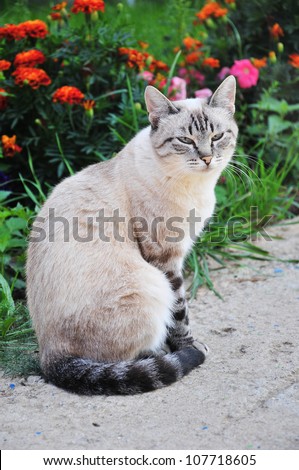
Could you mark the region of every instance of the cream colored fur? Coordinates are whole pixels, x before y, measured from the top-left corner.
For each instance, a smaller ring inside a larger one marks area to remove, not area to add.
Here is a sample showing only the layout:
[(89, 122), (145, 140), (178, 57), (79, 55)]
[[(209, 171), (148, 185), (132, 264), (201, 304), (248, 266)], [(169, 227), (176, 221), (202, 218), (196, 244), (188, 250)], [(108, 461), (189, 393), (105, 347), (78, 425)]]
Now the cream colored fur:
[[(120, 234), (125, 237), (125, 242), (116, 241), (113, 237), (111, 224), (105, 224), (105, 233), (112, 237), (110, 242), (102, 242), (97, 235), (97, 223), (88, 223), (87, 217), (96, 217), (100, 209), (105, 208), (105, 216), (112, 215), (114, 209), (119, 209), (120, 215), (128, 219), (137, 216), (145, 217), (149, 224), (154, 217), (161, 216), (165, 218), (176, 216), (186, 218), (194, 207), (201, 220), (195, 231), (200, 234), (206, 220), (212, 215), (215, 204), (214, 188), (222, 170), (231, 156), (232, 150), (228, 150), (226, 161), (207, 167), (202, 161), (199, 169), (190, 169), (180, 155), (173, 155), (173, 159), (160, 157), (154, 147), (151, 127), (147, 127), (137, 134), (117, 156), (109, 161), (93, 165), (63, 181), (55, 188), (43, 207), (36, 222), (34, 228), (42, 227), (47, 233), (45, 241), (29, 243), (27, 267), (27, 291), (29, 308), (39, 341), (42, 367), (58, 354), (108, 361), (131, 359), (146, 351), (157, 351), (166, 340), (167, 329), (172, 323), (171, 311), (175, 297), (165, 273), (142, 257), (138, 244), (129, 239), (127, 223), (121, 224)], [(184, 257), (192, 246), (188, 223), (175, 223), (186, 231), (185, 239), (177, 243), (167, 243), (164, 238), (169, 233), (164, 224), (160, 224), (156, 249), (162, 253), (169, 249), (172, 255), (167, 262), (168, 270), (174, 265), (182, 267)], [(93, 242), (77, 242), (70, 233), (70, 242), (63, 242), (64, 232), (62, 222), (55, 222), (54, 242), (49, 242), (48, 216), (50, 208), (55, 208), (55, 216), (63, 216), (72, 224), (72, 217), (79, 217), (79, 235), (85, 236), (89, 226), (94, 232)], [(198, 99), (175, 103), (186, 109), (199, 109), (202, 105)], [(216, 120), (223, 119), (216, 111), (211, 108)], [(148, 107), (151, 115), (153, 105), (148, 97)], [(32, 238), (36, 237), (36, 232), (32, 232)]]

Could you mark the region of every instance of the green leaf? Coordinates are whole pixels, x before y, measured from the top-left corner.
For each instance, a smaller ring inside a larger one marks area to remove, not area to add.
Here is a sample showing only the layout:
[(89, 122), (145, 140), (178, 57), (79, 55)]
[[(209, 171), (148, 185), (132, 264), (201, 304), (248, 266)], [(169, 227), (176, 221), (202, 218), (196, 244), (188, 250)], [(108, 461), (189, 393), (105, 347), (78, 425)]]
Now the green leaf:
[(272, 134), (276, 134), (280, 133), (285, 130), (293, 126), (292, 122), (283, 120), (279, 116), (275, 115), (272, 115), (268, 117), (268, 125), (269, 133)]
[(10, 288), (7, 282), (4, 277), (0, 274), (0, 286), (1, 286), (4, 297), (8, 305), (8, 315), (9, 315), (15, 310), (15, 306), (14, 301), (12, 297)]
[(0, 193), (0, 202), (4, 201), (12, 192), (10, 191), (1, 190)]
[(27, 228), (27, 222), (25, 219), (14, 217), (12, 217), (6, 221), (6, 224), (8, 228), (11, 233), (19, 230), (23, 230)]
[(2, 252), (3, 253), (6, 249), (8, 245), (9, 241), (11, 237), (9, 232), (5, 226), (1, 226), (0, 229), (0, 252)]
[(2, 337), (6, 337), (5, 336), (9, 329), (13, 324), (16, 320), (16, 317), (9, 317), (0, 324), (0, 330)]

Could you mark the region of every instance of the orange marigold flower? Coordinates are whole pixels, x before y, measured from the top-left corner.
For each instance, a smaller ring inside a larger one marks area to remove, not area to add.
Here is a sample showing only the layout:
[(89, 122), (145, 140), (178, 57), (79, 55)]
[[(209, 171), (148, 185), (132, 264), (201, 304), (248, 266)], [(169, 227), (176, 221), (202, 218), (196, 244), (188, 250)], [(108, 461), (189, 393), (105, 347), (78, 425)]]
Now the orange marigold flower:
[(202, 47), (203, 43), (200, 41), (196, 39), (189, 36), (183, 39), (183, 43), (187, 50), (196, 49)]
[(95, 105), (95, 101), (93, 100), (85, 100), (82, 104), (82, 105), (86, 111), (93, 109)]
[(185, 60), (186, 63), (189, 64), (193, 64), (197, 63), (202, 55), (202, 52), (196, 51), (195, 51), (186, 55)]
[(154, 59), (153, 59), (150, 64), (149, 69), (151, 71), (159, 70), (168, 71), (169, 69), (168, 65), (162, 61)]
[(14, 60), (14, 66), (17, 67), (21, 66), (26, 67), (34, 67), (35, 65), (44, 63), (46, 61), (46, 57), (45, 56), (42, 52), (38, 50), (33, 49), (31, 50), (22, 52), (17, 54)]
[(64, 2), (59, 3), (55, 5), (51, 8), (54, 11), (60, 11), (65, 8), (67, 7), (67, 2), (64, 1)]
[(251, 61), (255, 68), (260, 69), (266, 66), (267, 66), (267, 57), (264, 57), (260, 59), (254, 58), (253, 57)]
[(281, 37), (284, 36), (284, 32), (280, 25), (277, 23), (275, 23), (270, 29), (270, 35), (271, 35), (273, 39), (277, 40)]
[(9, 137), (6, 135), (2, 135), (1, 141), (2, 143), (3, 149), (3, 153), (5, 157), (13, 157), (16, 153), (20, 153), (22, 150), (22, 148), (16, 144), (16, 135), (11, 136), (13, 137)]
[(297, 68), (299, 68), (299, 54), (295, 53), (289, 55), (289, 59), (288, 63), (294, 67)]
[(12, 74), (15, 78), (15, 83), (20, 86), (29, 85), (32, 89), (37, 89), (41, 86), (47, 86), (51, 84), (51, 80), (45, 71), (41, 69), (37, 69), (33, 67), (18, 67)]
[(4, 71), (9, 69), (11, 65), (11, 62), (10, 62), (6, 60), (0, 60), (0, 71)]
[(212, 68), (216, 68), (220, 67), (220, 61), (217, 59), (210, 57), (206, 58), (205, 58), (202, 63), (203, 66), (208, 66)]
[(2, 88), (0, 88), (0, 110), (2, 111), (6, 109), (8, 101), (6, 96), (2, 93), (6, 93), (6, 90)]
[(84, 99), (85, 95), (77, 88), (72, 86), (63, 86), (55, 91), (52, 97), (53, 102), (58, 102), (62, 104), (81, 104)]
[(62, 13), (56, 12), (58, 13), (50, 13), (51, 20), (54, 21), (59, 21), (63, 19), (63, 18), (61, 14)]
[(72, 12), (76, 14), (80, 12), (87, 13), (85, 14), (90, 14), (97, 11), (100, 11), (104, 13), (105, 8), (105, 4), (103, 0), (75, 0), (74, 3), (73, 7), (71, 9)]
[(118, 49), (120, 55), (128, 56), (127, 57), (127, 66), (134, 69), (135, 65), (139, 70), (140, 72), (145, 66), (145, 62), (149, 55), (150, 54), (144, 53), (131, 48), (129, 48), (122, 47)]
[(208, 1), (204, 6), (196, 15), (199, 19), (200, 21), (204, 21), (209, 18), (212, 17), (216, 18), (225, 16), (228, 12), (228, 8), (222, 8), (220, 4), (217, 2), (212, 1), (212, 2)]
[(26, 32), (22, 26), (13, 24), (6, 24), (5, 26), (1, 27), (0, 28), (0, 39), (6, 39), (10, 41), (13, 40), (20, 40), (26, 37)]
[(25, 32), (28, 37), (37, 38), (44, 38), (49, 32), (46, 23), (38, 19), (36, 20), (30, 20), (22, 23), (18, 26), (23, 28)]
[(138, 41), (138, 43), (143, 50), (144, 48), (144, 50), (148, 48), (149, 44), (146, 42), (142, 41)]

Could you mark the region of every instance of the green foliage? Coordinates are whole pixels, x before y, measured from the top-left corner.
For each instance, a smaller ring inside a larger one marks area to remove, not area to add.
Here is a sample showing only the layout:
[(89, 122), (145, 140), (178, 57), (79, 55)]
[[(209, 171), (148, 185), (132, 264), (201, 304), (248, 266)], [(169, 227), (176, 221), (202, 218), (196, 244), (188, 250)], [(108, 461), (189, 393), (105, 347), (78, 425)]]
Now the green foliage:
[(34, 333), (32, 329), (28, 311), (24, 304), (19, 302), (16, 305), (13, 299), (11, 288), (5, 279), (0, 273), (0, 361), (5, 372), (11, 375), (26, 375), (40, 372), (37, 355), (37, 342)]
[(19, 202), (16, 206), (10, 207), (9, 204), (13, 202), (10, 191), (0, 191), (0, 197), (6, 204), (5, 206), (1, 205), (0, 210), (0, 271), (5, 278), (10, 280), (11, 287), (17, 292), (24, 289), (25, 284), (24, 279), (25, 250), (27, 245), (27, 237), (29, 230), (29, 224), (35, 213), (30, 208), (22, 206)]

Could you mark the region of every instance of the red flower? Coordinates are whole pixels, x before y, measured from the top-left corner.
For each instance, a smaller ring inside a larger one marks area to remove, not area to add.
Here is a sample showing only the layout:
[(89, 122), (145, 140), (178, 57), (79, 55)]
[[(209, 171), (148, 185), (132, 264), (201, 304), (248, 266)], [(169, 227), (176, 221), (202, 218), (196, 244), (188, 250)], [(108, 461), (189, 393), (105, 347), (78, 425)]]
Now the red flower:
[(9, 69), (11, 65), (11, 62), (4, 60), (0, 60), (0, 71), (4, 71)]
[(5, 157), (12, 157), (16, 154), (14, 153), (20, 153), (22, 150), (22, 148), (16, 144), (16, 135), (9, 137), (5, 135), (2, 135), (1, 142), (2, 140), (3, 152), (3, 153)]
[(3, 94), (1, 93), (6, 93), (6, 90), (2, 88), (0, 88), (0, 111), (2, 111), (6, 109), (8, 101), (6, 96)]
[(82, 105), (86, 111), (88, 111), (94, 108), (95, 104), (95, 101), (93, 100), (85, 100), (82, 104)]
[(51, 13), (50, 16), (53, 21), (59, 21), (63, 19), (62, 15), (60, 15), (62, 14), (58, 12), (56, 13)]
[(42, 21), (37, 19), (38, 20), (30, 20), (22, 23), (18, 26), (23, 28), (27, 36), (34, 38), (44, 38), (48, 33), (48, 29), (46, 23)]
[(255, 58), (254, 57), (251, 61), (254, 67), (256, 67), (258, 69), (262, 68), (266, 66), (267, 66), (267, 57), (264, 57), (260, 59)]
[(202, 52), (196, 51), (195, 51), (186, 55), (185, 60), (186, 64), (193, 64), (197, 63), (202, 55)]
[(71, 9), (72, 12), (76, 14), (80, 12), (87, 13), (85, 14), (90, 14), (97, 11), (100, 11), (104, 13), (105, 8), (105, 4), (103, 0), (75, 0), (74, 3), (73, 7)]
[(207, 66), (212, 68), (216, 68), (220, 67), (220, 63), (219, 60), (211, 57), (207, 57), (209, 58), (205, 58), (202, 63), (203, 66)]
[(13, 40), (20, 40), (25, 38), (26, 36), (26, 32), (23, 27), (20, 26), (22, 25), (7, 24), (3, 27), (0, 27), (0, 39), (5, 39), (10, 41)]
[(228, 13), (228, 9), (226, 8), (222, 8), (218, 2), (212, 2), (208, 0), (208, 1), (204, 6), (196, 15), (199, 19), (202, 22), (211, 17), (217, 18), (220, 17), (224, 16)]
[(284, 32), (280, 25), (277, 23), (275, 23), (270, 29), (270, 35), (271, 35), (273, 39), (277, 40), (281, 37), (284, 36)]
[(196, 39), (189, 36), (185, 38), (184, 37), (183, 43), (187, 50), (192, 50), (199, 48), (203, 45), (202, 42)]
[(32, 89), (37, 89), (41, 86), (47, 86), (51, 84), (51, 79), (44, 70), (31, 67), (18, 67), (12, 74), (15, 78), (15, 83), (20, 86), (29, 85)]
[(51, 9), (54, 11), (61, 11), (63, 9), (67, 7), (67, 2), (64, 1), (64, 2), (54, 5)]
[(122, 55), (127, 56), (127, 66), (131, 68), (137, 67), (140, 72), (145, 66), (145, 62), (149, 55), (150, 54), (140, 52), (134, 49), (122, 47), (118, 49), (118, 50), (121, 56)]
[(17, 54), (14, 61), (14, 66), (16, 67), (20, 66), (27, 67), (34, 67), (35, 65), (44, 63), (46, 61), (46, 57), (45, 56), (42, 52), (38, 50), (33, 49), (31, 50), (22, 52)]
[(150, 64), (149, 66), (149, 70), (153, 72), (154, 71), (160, 70), (164, 71), (168, 71), (169, 69), (168, 65), (162, 61), (154, 59), (153, 59)]
[(63, 86), (55, 91), (52, 98), (53, 102), (58, 102), (64, 104), (64, 103), (69, 104), (81, 104), (84, 99), (84, 95), (78, 88), (70, 86)]
[(299, 54), (295, 53), (289, 55), (289, 59), (288, 63), (294, 67), (297, 68), (299, 68)]

